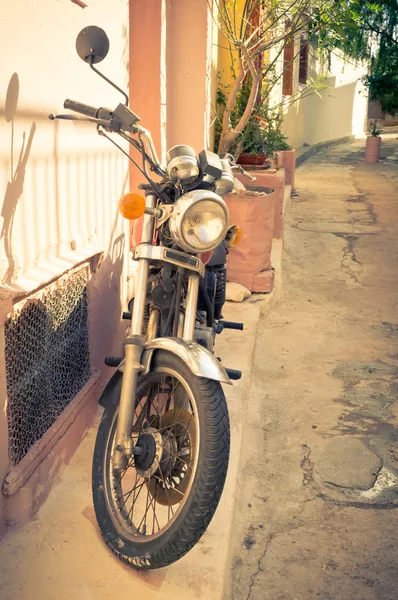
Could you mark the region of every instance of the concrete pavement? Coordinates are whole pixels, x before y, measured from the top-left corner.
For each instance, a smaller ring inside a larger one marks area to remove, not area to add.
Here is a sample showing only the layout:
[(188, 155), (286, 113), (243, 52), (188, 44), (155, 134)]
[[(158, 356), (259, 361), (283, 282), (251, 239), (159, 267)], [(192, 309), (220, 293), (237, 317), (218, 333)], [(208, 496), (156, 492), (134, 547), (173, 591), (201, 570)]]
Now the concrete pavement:
[[(332, 149), (307, 161), (297, 173), (297, 192), (286, 225), (284, 264), (284, 302), (274, 311), (260, 320), (255, 351), (253, 373), (241, 454), (241, 491), (235, 507), (235, 532), (230, 557), (231, 566), (225, 598), (236, 600), (387, 600), (397, 599), (398, 581), (397, 508), (398, 496), (398, 309), (397, 263), (398, 259), (398, 168), (391, 164), (364, 164), (364, 139)], [(383, 140), (383, 156), (391, 155), (398, 146), (397, 133), (392, 133)]]
[(239, 456), (251, 372), (254, 343), (260, 311), (259, 297), (253, 297), (251, 302), (243, 304), (227, 304), (223, 314), (227, 320), (245, 321), (245, 333), (226, 331), (218, 338), (217, 352), (226, 367), (243, 370), (243, 378), (232, 387), (226, 386), (225, 390), (227, 397), (231, 423), (231, 451), (229, 469), (223, 495), (216, 513), (208, 530), (192, 551), (177, 563), (165, 569), (144, 573), (137, 572), (123, 564), (106, 548), (98, 532), (91, 497), (91, 464), (97, 426), (101, 415), (100, 408), (96, 420), (35, 518), (17, 531), (11, 530), (0, 543), (0, 600), (123, 600), (127, 597), (155, 600), (222, 599), (229, 569), (227, 560), (233, 532), (232, 518), (237, 491)]

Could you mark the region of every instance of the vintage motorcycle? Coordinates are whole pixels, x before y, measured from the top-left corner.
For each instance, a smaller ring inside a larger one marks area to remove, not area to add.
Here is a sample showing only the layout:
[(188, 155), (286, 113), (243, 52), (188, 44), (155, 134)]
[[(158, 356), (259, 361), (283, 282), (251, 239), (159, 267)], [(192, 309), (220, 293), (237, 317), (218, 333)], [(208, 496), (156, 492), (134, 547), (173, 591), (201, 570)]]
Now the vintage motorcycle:
[[(104, 363), (117, 369), (101, 399), (104, 410), (95, 445), (92, 476), (93, 498), (98, 524), (105, 542), (119, 558), (139, 569), (153, 569), (171, 564), (190, 550), (204, 533), (216, 510), (226, 478), (230, 444), (230, 431), (227, 405), (222, 386), (241, 376), (240, 371), (224, 368), (213, 352), (215, 336), (226, 328), (242, 330), (243, 324), (222, 321), (226, 282), (226, 257), (229, 247), (238, 241), (239, 229), (230, 226), (228, 209), (222, 196), (234, 189), (233, 169), (240, 169), (229, 155), (221, 157), (205, 149), (197, 155), (190, 146), (177, 145), (168, 152), (165, 167), (160, 164), (150, 134), (139, 123), (140, 118), (129, 109), (127, 95), (94, 67), (108, 54), (109, 41), (103, 29), (92, 26), (83, 29), (77, 37), (76, 48), (79, 55), (94, 71), (123, 94), (125, 101), (113, 110), (93, 107), (70, 100), (65, 100), (64, 107), (82, 115), (50, 115), (51, 119), (85, 120), (96, 124), (98, 133), (111, 141), (131, 160), (149, 182), (140, 186), (146, 195), (127, 194), (122, 197), (118, 208), (127, 219), (144, 218), (141, 242), (133, 249), (133, 259), (138, 262), (134, 296), (124, 317), (129, 323), (124, 343), (124, 357), (107, 357)], [(108, 134), (117, 134), (138, 149), (142, 157), (142, 167)], [(149, 176), (148, 169), (158, 176), (157, 183)]]

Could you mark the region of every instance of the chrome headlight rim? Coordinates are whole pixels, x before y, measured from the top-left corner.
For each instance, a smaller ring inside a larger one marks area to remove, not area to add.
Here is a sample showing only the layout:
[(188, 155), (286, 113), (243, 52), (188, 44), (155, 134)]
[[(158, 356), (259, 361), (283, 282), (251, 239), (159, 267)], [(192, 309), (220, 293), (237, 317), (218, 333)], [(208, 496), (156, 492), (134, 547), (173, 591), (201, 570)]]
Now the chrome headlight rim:
[[(196, 254), (213, 250), (220, 244), (225, 237), (227, 233), (229, 225), (229, 210), (223, 198), (219, 195), (211, 191), (198, 189), (187, 192), (176, 201), (173, 212), (170, 218), (169, 225), (170, 231), (174, 240), (182, 250)], [(206, 245), (199, 248), (195, 247), (186, 240), (183, 234), (182, 227), (183, 221), (190, 209), (196, 205), (206, 201), (213, 202), (223, 209), (224, 217), (224, 226), (222, 231), (219, 235), (216, 240)]]

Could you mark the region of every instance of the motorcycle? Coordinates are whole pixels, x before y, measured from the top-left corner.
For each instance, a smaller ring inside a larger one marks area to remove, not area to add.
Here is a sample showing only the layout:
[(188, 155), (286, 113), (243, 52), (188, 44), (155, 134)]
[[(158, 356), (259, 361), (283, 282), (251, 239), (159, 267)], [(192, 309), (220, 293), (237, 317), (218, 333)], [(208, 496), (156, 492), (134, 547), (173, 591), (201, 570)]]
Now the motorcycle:
[[(224, 367), (213, 353), (215, 337), (225, 329), (243, 329), (243, 324), (224, 321), (222, 315), (226, 284), (226, 259), (229, 248), (239, 240), (239, 228), (229, 226), (228, 208), (222, 196), (232, 191), (234, 184), (233, 170), (240, 169), (229, 154), (221, 157), (204, 149), (197, 155), (191, 147), (184, 145), (174, 146), (167, 154), (165, 167), (160, 164), (150, 133), (139, 124), (140, 118), (128, 108), (129, 96), (94, 66), (105, 58), (109, 49), (109, 41), (103, 29), (92, 26), (81, 30), (76, 42), (77, 54), (99, 75), (124, 95), (125, 101), (113, 109), (92, 107), (72, 100), (65, 100), (64, 107), (78, 114), (50, 115), (51, 119), (83, 120), (96, 124), (98, 133), (112, 142), (135, 164), (147, 181), (139, 187), (146, 195), (124, 194), (119, 203), (120, 212), (130, 220), (143, 217), (142, 241), (131, 251), (138, 264), (135, 279), (135, 293), (123, 318), (129, 322), (124, 344), (124, 357), (106, 357), (105, 363), (117, 369), (101, 399), (104, 411), (97, 435), (93, 459), (92, 482), (93, 501), (98, 525), (105, 543), (122, 560), (138, 569), (152, 569), (166, 566), (179, 559), (195, 545), (207, 528), (217, 508), (226, 478), (230, 445), (230, 430), (227, 403), (222, 387), (241, 377), (241, 372)], [(141, 167), (109, 134), (117, 134), (140, 152), (142, 159)], [(158, 176), (158, 181), (152, 179), (147, 169)]]

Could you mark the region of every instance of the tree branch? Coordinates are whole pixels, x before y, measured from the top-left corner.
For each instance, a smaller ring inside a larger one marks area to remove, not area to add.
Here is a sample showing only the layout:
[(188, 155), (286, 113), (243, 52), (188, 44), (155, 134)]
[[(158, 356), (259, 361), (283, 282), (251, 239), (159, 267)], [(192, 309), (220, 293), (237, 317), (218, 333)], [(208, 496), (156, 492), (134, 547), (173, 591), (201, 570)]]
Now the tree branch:
[(240, 89), (246, 73), (245, 72), (242, 59), (239, 58), (240, 68), (229, 95), (228, 99), (223, 115), (223, 121), (222, 123), (223, 131), (231, 130), (231, 113), (235, 104), (238, 93)]
[(242, 43), (241, 49), (246, 63), (250, 71), (252, 78), (252, 84), (250, 93), (245, 110), (238, 124), (235, 128), (235, 131), (242, 132), (248, 121), (253, 111), (253, 108), (258, 94), (259, 86), (262, 80), (262, 74), (258, 73), (250, 56), (247, 50)]

